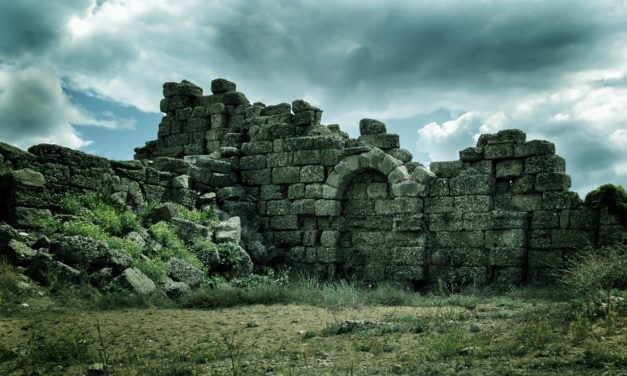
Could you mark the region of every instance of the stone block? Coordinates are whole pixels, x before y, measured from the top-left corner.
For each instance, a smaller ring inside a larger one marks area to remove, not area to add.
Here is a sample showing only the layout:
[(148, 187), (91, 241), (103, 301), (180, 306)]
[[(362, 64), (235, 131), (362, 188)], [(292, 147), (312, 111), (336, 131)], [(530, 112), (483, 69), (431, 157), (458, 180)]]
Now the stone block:
[(415, 246), (411, 247), (396, 247), (392, 248), (390, 255), (391, 263), (395, 265), (425, 265), (426, 261), (426, 257), (427, 253), (425, 247), (419, 246)]
[(283, 146), (285, 151), (295, 151), (310, 150), (314, 149), (314, 141), (313, 137), (296, 137), (292, 138), (287, 138), (283, 140)]
[(232, 92), (227, 92), (222, 95), (224, 95), (223, 100), (225, 105), (231, 105), (236, 106), (240, 105), (249, 104), (248, 100), (244, 94), (240, 92), (230, 91)]
[(525, 171), (527, 174), (546, 173), (548, 172), (563, 173), (565, 172), (565, 161), (562, 157), (555, 155), (544, 155), (542, 156), (538, 156), (530, 157), (525, 159)]
[(242, 153), (247, 155), (256, 154), (265, 154), (273, 152), (273, 143), (269, 141), (258, 141), (254, 142), (242, 143), (241, 149)]
[(504, 159), (513, 157), (513, 145), (509, 143), (504, 143), (500, 144), (494, 144), (488, 145), (484, 147), (484, 155), (485, 159)]
[(277, 230), (295, 230), (299, 228), (297, 216), (295, 215), (284, 215), (282, 216), (275, 216), (270, 218), (270, 228)]
[(392, 149), (388, 150), (388, 154), (399, 160), (404, 163), (406, 163), (411, 162), (413, 158), (412, 154), (408, 150), (401, 148), (397, 149)]
[(291, 214), (304, 215), (315, 215), (315, 207), (316, 209), (315, 199), (296, 199), (292, 204)]
[(462, 230), (486, 230), (491, 228), (491, 213), (486, 212), (484, 213), (469, 213), (463, 213), (463, 219)]
[(505, 161), (500, 161), (496, 163), (496, 178), (515, 178), (523, 175), (523, 160), (503, 160)]
[(527, 228), (527, 212), (517, 212), (496, 210), (491, 213), (492, 221), (492, 229), (523, 229)]
[(269, 154), (265, 157), (267, 158), (267, 163), (268, 167), (284, 167), (290, 165), (291, 161), (291, 154), (287, 152), (278, 152), (280, 153), (274, 152), (276, 153)]
[(428, 186), (416, 182), (412, 180), (406, 180), (399, 183), (393, 184), (391, 188), (391, 193), (393, 197), (425, 197), (428, 189)]
[(526, 175), (513, 179), (513, 180), (509, 191), (515, 194), (528, 193), (533, 193), (535, 190), (535, 176), (531, 175)]
[(525, 248), (521, 247), (494, 247), (489, 250), (489, 262), (491, 266), (525, 266)]
[[(425, 216), (421, 213), (419, 214), (413, 214), (395, 215), (393, 221), (393, 230), (397, 232), (412, 231), (423, 231), (426, 227)], [(379, 219), (374, 221), (377, 223), (381, 223), (384, 219)]]
[(382, 183), (372, 182), (374, 183), (369, 183), (365, 185), (365, 194), (363, 198), (377, 199), (384, 198), (388, 197), (388, 183)]
[(318, 245), (320, 236), (320, 231), (316, 230), (310, 230), (308, 231), (304, 231), (303, 234), (303, 245), (309, 247)]
[[(213, 114), (210, 118), (210, 126), (212, 131), (221, 130), (223, 135), (227, 130), (228, 120), (227, 116), (223, 114)], [(214, 138), (210, 137), (208, 132), (207, 140), (216, 140), (220, 138)]]
[[(388, 176), (388, 180), (391, 184), (395, 184), (403, 182), (416, 183), (412, 186), (419, 187), (417, 182), (414, 180), (410, 180), (410, 176), (405, 167), (403, 166), (399, 166), (391, 171)], [(425, 186), (422, 183), (421, 186)]]
[(321, 159), (321, 155), (320, 151), (316, 150), (301, 150), (293, 152), (292, 161), (293, 165), (308, 165), (319, 164)]
[(547, 230), (541, 229), (543, 230), (533, 230), (529, 232), (529, 247), (537, 249), (548, 249), (552, 248), (552, 241), (551, 230)]
[(430, 165), (430, 171), (434, 174), (439, 177), (447, 178), (451, 178), (457, 176), (461, 171), (463, 167), (463, 161), (441, 161), (439, 162), (432, 162)]
[(320, 160), (320, 164), (324, 166), (334, 166), (339, 162), (341, 155), (342, 152), (340, 150), (330, 149), (326, 149), (328, 150), (323, 150), (321, 151)]
[(288, 198), (291, 199), (299, 199), (304, 198), (304, 184), (299, 183), (297, 184), (293, 184), (288, 187)]
[(300, 167), (290, 166), (286, 167), (277, 167), (272, 169), (272, 183), (277, 184), (291, 184), (300, 182)]
[(340, 232), (338, 231), (322, 231), (320, 238), (320, 243), (322, 247), (334, 247), (338, 246), (340, 238)]
[(480, 248), (440, 248), (431, 253), (431, 263), (435, 265), (466, 266), (484, 266), (488, 264), (487, 250)]
[(459, 196), (470, 195), (486, 195), (494, 193), (495, 182), (493, 176), (478, 173), (475, 169), (466, 169), (457, 176), (452, 178), (450, 181), (450, 189), (451, 195)]
[(551, 211), (535, 211), (532, 213), (531, 228), (534, 229), (545, 229), (558, 228), (560, 224), (560, 218), (557, 212)]
[(429, 231), (462, 231), (463, 218), (461, 212), (446, 212), (448, 213), (437, 214), (433, 214), (429, 215)]
[(529, 267), (534, 268), (553, 268), (551, 269), (561, 268), (563, 265), (563, 261), (562, 250), (557, 249), (555, 250), (530, 250), (527, 257)]
[(375, 205), (375, 213), (383, 215), (391, 214), (414, 213), (418, 213), (422, 212), (423, 204), (422, 199), (418, 198), (396, 198), (392, 200), (376, 200)]
[(351, 183), (345, 191), (344, 196), (345, 199), (354, 200), (365, 200), (368, 198), (367, 193), (367, 187), (370, 185), (367, 183)]
[(571, 184), (571, 180), (569, 176), (565, 174), (561, 173), (538, 173), (536, 177), (535, 188), (538, 191), (563, 191), (568, 189)]
[(267, 201), (265, 213), (268, 215), (274, 216), (279, 215), (287, 215), (291, 213), (292, 208), (292, 204), (290, 200), (283, 199), (285, 200), (277, 200)]
[(542, 196), (539, 194), (517, 194), (511, 196), (511, 200), (510, 205), (513, 210), (524, 211), (533, 211), (542, 210)]
[(286, 197), (284, 186), (268, 184), (260, 186), (260, 196), (259, 196), (261, 200), (275, 200), (282, 199)]
[(373, 201), (361, 200), (349, 200), (344, 202), (343, 209), (343, 214), (347, 216), (366, 216), (370, 214), (374, 213), (374, 207), (375, 203)]
[(430, 197), (425, 199), (425, 213), (441, 213), (450, 212), (455, 209), (455, 202), (453, 197), (448, 197)]
[(320, 200), (316, 200), (315, 207), (315, 216), (339, 216), (341, 213), (341, 205), (340, 201), (336, 200), (326, 200), (322, 199)]
[(464, 164), (464, 168), (470, 168), (474, 169), (480, 173), (483, 174), (490, 175), (494, 175), (495, 173), (495, 163), (497, 163), (493, 160), (480, 160), (482, 161), (470, 162), (465, 162)]
[(428, 196), (432, 197), (449, 196), (449, 179), (445, 178), (437, 178), (430, 184), (429, 189)]
[(556, 248), (573, 248), (582, 249), (594, 243), (594, 232), (590, 230), (570, 229), (554, 229), (556, 230), (551, 230), (552, 246)]
[(416, 162), (409, 163), (404, 164), (408, 170), (411, 174), (412, 179), (422, 184), (431, 185), (434, 181), (438, 180), (435, 174)]
[(245, 170), (258, 170), (266, 168), (266, 157), (263, 155), (251, 155), (249, 156), (245, 156), (240, 158), (240, 169)]
[(455, 209), (463, 213), (474, 212), (488, 212), (492, 210), (492, 197), (487, 195), (474, 195), (472, 196), (464, 196), (454, 197), (454, 201)]
[(372, 119), (365, 118), (360, 120), (359, 127), (360, 133), (361, 135), (382, 134), (387, 132), (385, 124), (379, 121)]
[(488, 233), (486, 240), (486, 245), (491, 248), (522, 248), (526, 246), (526, 233), (524, 229), (510, 229), (506, 230), (494, 230)]
[(321, 150), (341, 150), (344, 146), (344, 141), (336, 136), (313, 136), (314, 145), (314, 149)]
[(303, 231), (273, 231), (271, 234), (273, 242), (278, 245), (291, 246), (297, 246), (302, 244), (302, 239)]
[(469, 147), (467, 148), (459, 151), (459, 156), (461, 161), (468, 162), (478, 161), (483, 159), (484, 155), (484, 152), (482, 147)]
[(485, 239), (484, 238), (484, 231), (466, 231), (462, 232), (456, 231), (452, 232), (441, 231), (433, 233), (433, 240), (436, 246), (446, 248), (480, 248), (484, 246)]
[(582, 201), (579, 198), (577, 193), (573, 192), (554, 192), (548, 191), (542, 193), (543, 203), (543, 208), (546, 210), (553, 210), (568, 209), (574, 207)]
[(399, 135), (395, 134), (389, 134), (373, 134), (361, 135), (358, 139), (361, 143), (384, 150), (396, 148), (400, 147), (399, 139)]
[(514, 157), (525, 157), (545, 155), (550, 155), (555, 153), (555, 146), (552, 142), (541, 140), (533, 140), (520, 144), (516, 145), (514, 149)]
[(313, 184), (309, 184), (305, 185), (305, 198), (323, 198), (323, 192), (322, 194), (323, 186), (324, 185), (315, 183)]
[(317, 252), (317, 262), (320, 263), (327, 264), (331, 263), (335, 263), (339, 261), (338, 254), (337, 256), (338, 250), (334, 247), (329, 247), (321, 246), (323, 247), (318, 247)]
[(228, 80), (221, 78), (216, 79), (212, 80), (211, 85), (211, 89), (212, 93), (217, 94), (222, 93), (231, 92), (236, 90), (236, 85), (235, 83)]

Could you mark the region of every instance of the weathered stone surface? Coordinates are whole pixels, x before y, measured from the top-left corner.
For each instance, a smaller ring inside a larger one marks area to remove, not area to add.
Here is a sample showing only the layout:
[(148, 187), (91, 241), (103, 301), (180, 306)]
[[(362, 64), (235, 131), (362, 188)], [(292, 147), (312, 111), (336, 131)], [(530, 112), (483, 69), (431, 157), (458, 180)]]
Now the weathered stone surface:
[(564, 173), (565, 169), (565, 161), (562, 157), (554, 155), (544, 155), (531, 157), (525, 159), (525, 173), (529, 174), (554, 172), (555, 173)]
[(209, 236), (209, 229), (205, 226), (197, 224), (189, 220), (174, 217), (170, 221), (177, 235), (183, 240), (190, 243), (197, 239), (207, 239)]
[(450, 178), (457, 176), (461, 171), (464, 164), (460, 161), (445, 161), (441, 162), (431, 162), (430, 167), (431, 172), (439, 177)]
[(127, 268), (121, 275), (114, 279), (114, 282), (123, 288), (127, 289), (132, 292), (139, 295), (149, 295), (156, 290), (156, 286), (154, 282), (137, 268)]
[(237, 90), (236, 89), (236, 84), (228, 80), (221, 78), (216, 79), (212, 80), (211, 85), (211, 89), (212, 93), (217, 94), (228, 92)]
[(515, 178), (521, 176), (523, 173), (523, 164), (522, 160), (507, 160), (503, 161), (496, 162), (496, 178)]
[(43, 175), (39, 172), (35, 171), (31, 169), (22, 169), (10, 172), (10, 178), (14, 184), (22, 185), (30, 187), (45, 187), (45, 179)]
[(372, 119), (364, 118), (366, 119), (361, 119), (359, 124), (360, 134), (362, 135), (381, 134), (386, 133), (386, 128), (385, 124), (379, 121)]
[[(32, 260), (36, 256), (37, 252), (24, 243), (15, 239), (12, 239), (8, 241), (8, 243), (4, 249), (3, 253), (10, 260), (17, 264), (22, 265), (28, 265)], [(1, 250), (4, 247), (0, 247)]]
[(167, 296), (171, 299), (177, 299), (187, 295), (191, 292), (191, 287), (184, 282), (176, 282), (171, 280), (167, 280), (163, 285), (163, 289)]
[(494, 187), (495, 183), (494, 178), (489, 175), (481, 174), (477, 171), (473, 169), (466, 169), (458, 175), (450, 180), (450, 190), (451, 194), (456, 196), (481, 194), (485, 195), (494, 192)]
[(533, 140), (515, 146), (514, 151), (514, 157), (524, 157), (555, 154), (555, 146), (552, 142), (540, 140)]
[(177, 258), (171, 258), (168, 262), (167, 269), (167, 273), (170, 278), (177, 282), (183, 282), (193, 289), (199, 287), (203, 280), (204, 276), (204, 272), (201, 270), (195, 267), (188, 262), (184, 260)]
[(220, 222), (214, 226), (215, 231), (214, 234), (214, 239), (216, 243), (226, 243), (228, 242), (239, 243), (241, 239), (241, 232), (242, 230), (240, 217), (235, 216), (228, 219), (228, 220)]
[(571, 184), (571, 180), (569, 176), (565, 174), (559, 173), (538, 173), (536, 177), (535, 188), (538, 191), (563, 191), (568, 189)]
[(391, 134), (383, 133), (381, 134), (366, 134), (359, 136), (358, 140), (364, 144), (384, 150), (389, 149), (400, 148), (399, 137), (397, 134)]
[(467, 162), (478, 161), (483, 159), (484, 155), (484, 153), (483, 148), (479, 147), (470, 147), (459, 151), (460, 160)]
[(341, 213), (341, 203), (336, 200), (317, 200), (315, 203), (315, 214), (318, 216), (339, 216)]

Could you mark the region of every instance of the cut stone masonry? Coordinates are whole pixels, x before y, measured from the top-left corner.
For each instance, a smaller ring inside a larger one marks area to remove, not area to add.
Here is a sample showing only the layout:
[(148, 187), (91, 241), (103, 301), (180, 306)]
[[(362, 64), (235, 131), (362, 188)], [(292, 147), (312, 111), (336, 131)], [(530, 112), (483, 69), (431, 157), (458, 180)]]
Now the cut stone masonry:
[(565, 259), (586, 245), (607, 244), (624, 236), (627, 225), (605, 208), (588, 208), (570, 188), (570, 177), (565, 174), (565, 160), (555, 154), (554, 143), (538, 140), (527, 141), (524, 132), (514, 129), (481, 135), (476, 145), (460, 151), (458, 161), (432, 162), (429, 169), (413, 160), (410, 152), (399, 147), (399, 135), (387, 133), (385, 124), (373, 119), (360, 120), (360, 136), (353, 140), (336, 125), (321, 125), (321, 110), (302, 100), (267, 106), (258, 102), (251, 104), (230, 80), (213, 80), (210, 95), (188, 81), (164, 84), (161, 111), (166, 113), (159, 126), (157, 139), (136, 150), (135, 161), (111, 161), (53, 145), (37, 145), (26, 152), (1, 144), (0, 162), (6, 172), (2, 180), (5, 220), (23, 227), (33, 226), (36, 218), (48, 214), (62, 194), (96, 191), (108, 194), (133, 207), (145, 201), (174, 201), (190, 207), (216, 203), (224, 210), (239, 217), (250, 231), (241, 239), (255, 264), (285, 265), (326, 278), (354, 277), (367, 281), (398, 280), (419, 286), (442, 282), (453, 285), (500, 283), (549, 283), (553, 269), (561, 267)]

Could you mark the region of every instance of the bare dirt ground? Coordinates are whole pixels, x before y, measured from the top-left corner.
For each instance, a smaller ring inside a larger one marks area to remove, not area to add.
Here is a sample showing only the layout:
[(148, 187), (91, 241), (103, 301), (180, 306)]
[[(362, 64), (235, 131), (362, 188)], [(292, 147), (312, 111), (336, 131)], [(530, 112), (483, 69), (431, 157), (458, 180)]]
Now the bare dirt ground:
[[(580, 335), (572, 324), (564, 327), (557, 322), (532, 314), (545, 308), (528, 302), (510, 306), (497, 303), (473, 306), (409, 307), (366, 307), (358, 309), (331, 309), (300, 305), (259, 305), (212, 310), (150, 308), (97, 311), (48, 307), (39, 310), (24, 308), (0, 318), (0, 375), (70, 375), (99, 374), (90, 368), (93, 363), (102, 363), (106, 352), (109, 375), (364, 375), (372, 374), (471, 375), (627, 375), (627, 335), (624, 318), (615, 323), (609, 336), (605, 327), (587, 328), (589, 333)], [(96, 328), (99, 324), (101, 329), (102, 344)]]

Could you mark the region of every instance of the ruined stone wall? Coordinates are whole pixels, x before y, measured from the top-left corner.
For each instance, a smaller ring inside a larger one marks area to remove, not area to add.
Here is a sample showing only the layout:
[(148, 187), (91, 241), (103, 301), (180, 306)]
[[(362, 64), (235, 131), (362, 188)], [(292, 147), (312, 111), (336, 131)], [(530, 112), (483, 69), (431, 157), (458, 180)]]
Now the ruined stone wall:
[[(136, 161), (116, 162), (49, 145), (35, 146), (27, 153), (3, 147), (0, 154), (11, 172), (4, 175), (2, 188), (9, 199), (4, 204), (13, 221), (21, 221), (20, 211), (47, 210), (65, 192), (101, 191), (133, 206), (145, 200), (173, 200), (191, 207), (215, 199), (222, 209), (239, 217), (253, 235), (245, 236), (245, 247), (257, 265), (289, 265), (292, 269), (312, 272), (322, 277), (353, 277), (372, 282), (391, 279), (420, 285), (442, 281), (450, 285), (501, 283), (547, 283), (552, 269), (561, 267), (565, 259), (584, 246), (608, 243), (625, 234), (626, 224), (605, 209), (587, 208), (573, 191), (569, 193), (570, 179), (565, 173), (565, 161), (555, 154), (555, 146), (548, 141), (528, 140), (520, 130), (505, 130), (493, 135), (481, 135), (476, 146), (462, 150), (458, 161), (432, 163), (429, 170), (413, 160), (410, 152), (400, 148), (398, 135), (388, 133), (384, 124), (371, 118), (361, 120), (359, 138), (352, 139), (336, 125), (320, 125), (322, 111), (302, 100), (275, 105), (251, 104), (232, 82), (221, 79), (212, 82), (210, 95), (203, 95), (202, 89), (187, 81), (165, 84), (161, 109), (165, 114), (158, 129), (158, 139), (136, 149)], [(25, 169), (41, 174), (43, 181)]]
[(220, 160), (224, 147), (237, 149), (238, 180), (257, 204), (258, 226), (283, 262), (325, 276), (355, 276), (364, 280), (400, 279), (418, 284), (440, 280), (455, 284), (502, 282), (546, 282), (552, 270), (561, 266), (568, 256), (585, 245), (608, 242), (625, 229), (625, 224), (604, 210), (586, 208), (576, 194), (568, 191), (570, 179), (565, 173), (565, 161), (555, 154), (555, 146), (547, 141), (526, 141), (524, 132), (508, 129), (493, 135), (482, 135), (476, 146), (460, 151), (460, 161), (432, 162), (429, 171), (415, 161), (407, 150), (400, 149), (398, 135), (386, 133), (385, 124), (369, 119), (361, 120), (359, 139), (351, 139), (335, 125), (320, 125), (322, 111), (301, 100), (269, 106), (259, 103), (251, 104), (232, 82), (219, 79), (212, 82), (212, 94), (204, 97), (201, 89), (188, 82), (165, 84), (162, 109), (166, 114), (160, 125), (158, 139), (137, 150), (137, 158), (180, 157), (200, 151), (210, 153)]

